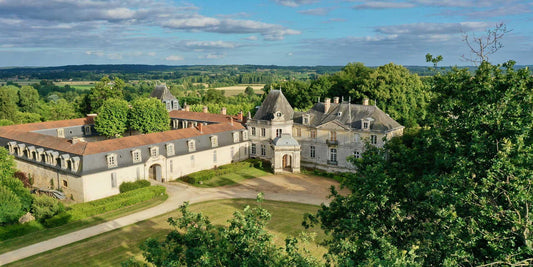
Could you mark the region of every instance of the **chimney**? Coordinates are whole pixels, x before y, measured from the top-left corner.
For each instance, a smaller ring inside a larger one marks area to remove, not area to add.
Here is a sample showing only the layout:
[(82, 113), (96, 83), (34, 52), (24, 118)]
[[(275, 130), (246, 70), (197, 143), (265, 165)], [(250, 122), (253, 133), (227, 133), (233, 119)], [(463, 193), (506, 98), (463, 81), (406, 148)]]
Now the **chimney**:
[(184, 107), (185, 111), (189, 112), (190, 110), (190, 106), (186, 104), (185, 105), (185, 109)]
[(203, 123), (199, 123), (197, 126), (198, 131), (201, 133), (203, 133)]
[(334, 97), (333, 100), (334, 105), (335, 104), (339, 104), (339, 97)]
[(229, 117), (230, 121), (230, 124), (233, 125), (233, 117)]
[(87, 114), (86, 121), (87, 123), (85, 124), (94, 124), (94, 120), (97, 116), (97, 114), (93, 114), (95, 113), (91, 114)]
[(243, 111), (240, 111), (237, 116), (238, 120), (242, 122), (243, 120)]
[(363, 101), (363, 105), (366, 105), (364, 106), (369, 105), (369, 99), (368, 98), (364, 98)]
[(227, 110), (226, 107), (222, 107), (221, 109), (221, 113), (222, 115), (226, 115), (227, 114)]
[(203, 106), (203, 111), (202, 109), (203, 113), (208, 113), (208, 107), (207, 106)]
[(331, 99), (329, 98), (325, 98), (324, 105), (324, 113), (327, 113), (328, 112), (330, 107), (330, 103)]

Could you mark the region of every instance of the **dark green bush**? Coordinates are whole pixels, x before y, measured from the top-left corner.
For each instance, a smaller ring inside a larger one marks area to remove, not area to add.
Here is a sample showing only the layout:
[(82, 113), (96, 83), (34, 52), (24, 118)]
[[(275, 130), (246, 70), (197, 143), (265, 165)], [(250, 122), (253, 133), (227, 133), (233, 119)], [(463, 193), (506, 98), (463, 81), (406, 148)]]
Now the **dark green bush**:
[(32, 205), (31, 211), (36, 220), (41, 222), (54, 216), (64, 211), (65, 209), (63, 204), (58, 200), (54, 198), (44, 195), (39, 196), (35, 196)]
[(121, 194), (122, 193), (145, 187), (149, 187), (150, 186), (150, 182), (147, 180), (137, 180), (139, 181), (131, 182), (124, 182), (119, 186), (119, 190)]
[(76, 204), (69, 207), (66, 211), (55, 216), (45, 221), (44, 224), (48, 227), (53, 227), (79, 220), (99, 214), (129, 206), (140, 202), (149, 200), (159, 196), (165, 194), (166, 188), (162, 186), (149, 186), (151, 187), (140, 188), (117, 195), (89, 202)]
[(17, 222), (20, 217), (24, 214), (24, 211), (22, 205), (18, 196), (14, 193), (6, 186), (0, 185), (0, 225), (9, 224)]

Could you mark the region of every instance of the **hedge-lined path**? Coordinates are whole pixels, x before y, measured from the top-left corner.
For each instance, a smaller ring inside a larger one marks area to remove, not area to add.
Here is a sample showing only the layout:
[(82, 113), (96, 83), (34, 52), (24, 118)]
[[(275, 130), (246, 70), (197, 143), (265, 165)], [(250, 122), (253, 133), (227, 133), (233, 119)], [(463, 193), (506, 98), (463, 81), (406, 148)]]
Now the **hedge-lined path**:
[(326, 178), (297, 174), (284, 174), (280, 175), (272, 175), (246, 180), (236, 185), (213, 188), (198, 188), (182, 183), (167, 183), (163, 184), (167, 189), (168, 199), (160, 205), (132, 214), (90, 227), (5, 253), (0, 255), (0, 265), (9, 263), (94, 236), (110, 231), (175, 210), (185, 202), (196, 203), (210, 200), (240, 198), (256, 198), (258, 192), (264, 192), (264, 199), (318, 205), (322, 203), (328, 203), (329, 188), (333, 185), (338, 186), (338, 182)]

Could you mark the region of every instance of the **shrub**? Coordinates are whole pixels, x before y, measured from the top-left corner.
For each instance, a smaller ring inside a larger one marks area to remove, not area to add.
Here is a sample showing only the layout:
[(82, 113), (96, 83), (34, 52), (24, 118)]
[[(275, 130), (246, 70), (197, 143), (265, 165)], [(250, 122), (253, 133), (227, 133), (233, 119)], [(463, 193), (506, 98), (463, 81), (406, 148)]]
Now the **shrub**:
[(147, 180), (137, 180), (139, 181), (131, 182), (124, 182), (119, 186), (119, 190), (121, 194), (122, 193), (130, 191), (141, 188), (150, 186), (150, 182)]
[(65, 209), (63, 204), (56, 199), (45, 195), (35, 196), (32, 206), (32, 213), (36, 220), (42, 222), (47, 219), (52, 217), (64, 211)]
[[(207, 181), (215, 177), (219, 176), (238, 171), (244, 169), (254, 167), (259, 168), (263, 167), (261, 160), (246, 160), (248, 161), (243, 161), (225, 165), (219, 167), (214, 169), (201, 171), (194, 173), (188, 175), (182, 178), (182, 180), (188, 183), (193, 184), (199, 184), (200, 182)], [(255, 167), (257, 166), (262, 166), (260, 167)]]
[(13, 193), (7, 186), (0, 185), (0, 225), (6, 224), (10, 224), (16, 222), (24, 213), (24, 211), (20, 200), (15, 193)]
[(20, 180), (24, 185), (24, 187), (29, 188), (30, 188), (32, 183), (31, 183), (30, 179), (26, 174), (26, 173), (20, 171), (16, 171), (18, 172), (15, 172), (14, 177)]
[(165, 194), (165, 187), (161, 186), (149, 186), (151, 187), (140, 188), (120, 194), (90, 202), (75, 204), (69, 207), (66, 211), (55, 216), (49, 219), (45, 220), (44, 225), (48, 227), (53, 227), (62, 225), (71, 222), (79, 220), (99, 214), (122, 208), (144, 201), (146, 201)]

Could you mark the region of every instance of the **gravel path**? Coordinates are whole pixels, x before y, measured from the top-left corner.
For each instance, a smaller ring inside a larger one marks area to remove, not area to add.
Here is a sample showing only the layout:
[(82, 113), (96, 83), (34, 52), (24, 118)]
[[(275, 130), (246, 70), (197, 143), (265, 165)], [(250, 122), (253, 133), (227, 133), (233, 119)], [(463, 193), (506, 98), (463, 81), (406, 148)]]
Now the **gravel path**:
[(182, 183), (169, 183), (163, 184), (167, 189), (168, 199), (160, 205), (132, 214), (90, 227), (5, 253), (0, 255), (0, 265), (12, 262), (94, 236), (163, 214), (167, 213), (176, 209), (184, 202), (196, 203), (210, 200), (240, 198), (255, 198), (259, 192), (263, 192), (266, 200), (286, 201), (318, 205), (322, 203), (329, 203), (328, 197), (330, 185), (338, 186), (337, 182), (329, 179), (298, 174), (284, 174), (282, 175), (272, 175), (246, 180), (237, 185), (226, 186), (214, 188), (198, 188)]

